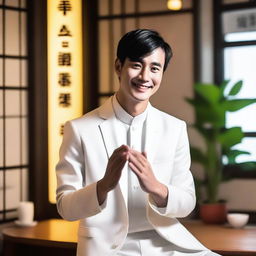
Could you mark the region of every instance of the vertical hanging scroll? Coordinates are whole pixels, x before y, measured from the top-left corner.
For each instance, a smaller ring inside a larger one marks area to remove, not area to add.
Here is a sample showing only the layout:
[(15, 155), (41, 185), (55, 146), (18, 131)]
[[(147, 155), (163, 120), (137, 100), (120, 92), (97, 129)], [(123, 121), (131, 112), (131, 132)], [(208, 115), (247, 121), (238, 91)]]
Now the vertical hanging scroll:
[(55, 194), (56, 186), (55, 167), (58, 161), (59, 155), (59, 149), (61, 144), (63, 132), (63, 127), (66, 121), (82, 115), (83, 106), (82, 77), (82, 5), (81, 0), (48, 0), (47, 5), (47, 26), (48, 66), (48, 169), (49, 201), (55, 204)]

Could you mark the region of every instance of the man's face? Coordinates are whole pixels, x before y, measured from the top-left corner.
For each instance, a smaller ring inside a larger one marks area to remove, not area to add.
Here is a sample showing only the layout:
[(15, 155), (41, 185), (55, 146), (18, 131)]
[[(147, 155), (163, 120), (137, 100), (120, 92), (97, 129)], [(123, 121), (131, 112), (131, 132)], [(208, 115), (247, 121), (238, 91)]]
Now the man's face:
[(120, 81), (120, 87), (118, 92), (120, 100), (128, 101), (136, 103), (143, 102), (147, 102), (152, 95), (157, 91), (160, 86), (163, 74), (163, 70), (165, 61), (165, 53), (162, 48), (159, 47), (149, 54), (137, 61), (132, 61), (126, 57), (123, 67), (118, 59), (116, 62), (116, 71)]

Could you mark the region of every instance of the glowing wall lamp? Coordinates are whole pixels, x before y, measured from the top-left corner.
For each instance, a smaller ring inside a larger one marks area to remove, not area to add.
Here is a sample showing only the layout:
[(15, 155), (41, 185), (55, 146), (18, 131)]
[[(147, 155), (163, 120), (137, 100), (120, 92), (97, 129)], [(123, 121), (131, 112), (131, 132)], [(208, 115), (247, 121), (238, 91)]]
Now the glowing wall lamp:
[(67, 120), (73, 119), (82, 115), (83, 111), (83, 86), (82, 33), (82, 0), (47, 0), (47, 27), (48, 41), (47, 45), (48, 49), (48, 173), (49, 195), (49, 202), (55, 203), (56, 180), (55, 167), (59, 159), (59, 149), (61, 144), (63, 131), (63, 126)]
[(173, 10), (180, 10), (182, 7), (182, 0), (167, 0), (167, 5), (168, 9)]

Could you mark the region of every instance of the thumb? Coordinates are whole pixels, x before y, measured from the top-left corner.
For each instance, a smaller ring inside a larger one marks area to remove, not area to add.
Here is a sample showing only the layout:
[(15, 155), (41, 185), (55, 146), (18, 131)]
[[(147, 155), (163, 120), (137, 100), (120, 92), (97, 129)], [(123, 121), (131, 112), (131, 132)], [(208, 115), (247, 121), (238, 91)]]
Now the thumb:
[(146, 152), (142, 152), (142, 154), (146, 159), (147, 157), (147, 153)]

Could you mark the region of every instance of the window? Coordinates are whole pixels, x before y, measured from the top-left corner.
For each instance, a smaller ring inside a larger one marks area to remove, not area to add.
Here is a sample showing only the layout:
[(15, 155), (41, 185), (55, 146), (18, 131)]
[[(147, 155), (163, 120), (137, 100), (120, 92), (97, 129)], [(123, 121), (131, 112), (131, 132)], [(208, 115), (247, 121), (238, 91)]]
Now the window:
[(26, 24), (27, 13), (26, 6), (26, 2), (17, 0), (9, 1), (0, 1), (0, 94), (0, 222), (4, 222), (16, 218), (17, 212), (17, 208), (19, 201), (27, 199), (28, 189), (28, 147), (27, 124), (28, 118), (27, 101), (28, 97), (27, 74)]
[[(246, 46), (228, 47), (224, 48), (224, 75), (225, 79), (230, 79), (234, 81), (243, 80), (243, 88), (240, 92), (235, 98), (256, 98), (256, 78), (254, 72), (254, 68), (256, 65), (256, 46), (248, 45), (250, 46)], [(237, 157), (237, 162), (251, 161), (256, 161), (256, 138), (254, 138), (253, 134), (256, 130), (256, 108), (255, 103), (245, 108), (235, 112), (229, 112), (226, 117), (227, 122), (226, 125), (228, 127), (240, 126), (244, 132), (246, 132), (248, 137), (243, 139), (242, 143), (235, 146), (236, 149), (248, 151), (252, 154), (248, 155), (241, 155)]]
[[(217, 32), (216, 37), (219, 42), (215, 42), (217, 57), (215, 60), (215, 80), (219, 83), (224, 80), (230, 80), (232, 85), (239, 80), (243, 80), (243, 86), (241, 91), (234, 97), (238, 99), (241, 98), (256, 98), (256, 79), (255, 75), (256, 57), (256, 5), (255, 1), (235, 1), (237, 2), (218, 1), (218, 10), (219, 14), (216, 15), (220, 22), (221, 26), (215, 30)], [(229, 112), (226, 116), (226, 127), (230, 128), (231, 127), (238, 126), (242, 127), (245, 137), (240, 144), (235, 145), (234, 149), (250, 152), (249, 156), (248, 154), (239, 155), (236, 160), (238, 164), (250, 161), (256, 162), (256, 103), (249, 106), (235, 112)], [(246, 174), (241, 172), (238, 168), (233, 174), (238, 177), (246, 177)], [(256, 176), (256, 170), (249, 174), (251, 178)]]

